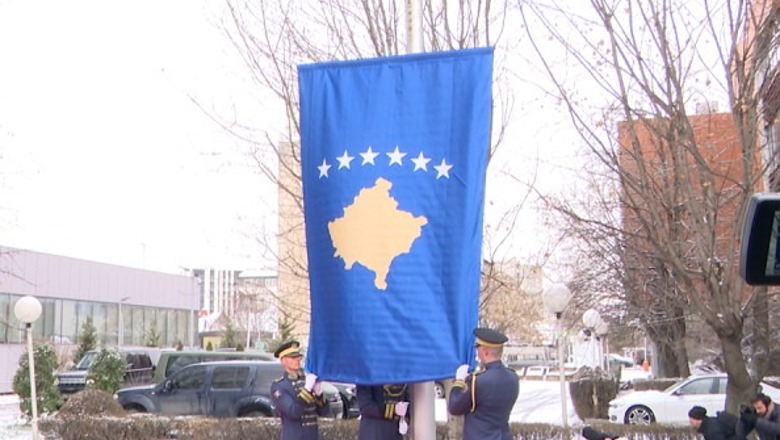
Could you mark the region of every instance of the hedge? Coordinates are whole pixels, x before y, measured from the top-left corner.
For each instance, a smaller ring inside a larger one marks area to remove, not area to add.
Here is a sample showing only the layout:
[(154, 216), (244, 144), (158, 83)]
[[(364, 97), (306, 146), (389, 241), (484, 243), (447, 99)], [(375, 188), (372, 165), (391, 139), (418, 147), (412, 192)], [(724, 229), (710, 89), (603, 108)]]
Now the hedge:
[[(279, 438), (280, 422), (275, 418), (245, 419), (220, 419), (200, 417), (167, 417), (149, 414), (134, 414), (126, 417), (45, 417), (39, 421), (40, 429), (47, 439), (58, 440), (102, 439), (109, 438), (116, 440), (149, 440), (180, 439), (195, 440), (274, 439)], [(594, 421), (592, 427), (632, 439), (653, 440), (693, 440), (697, 438), (691, 428), (674, 428), (660, 425), (640, 426), (616, 425), (601, 421)], [(568, 440), (574, 437), (572, 431), (557, 425), (512, 423), (511, 428), (515, 439), (532, 440)], [(325, 419), (320, 421), (320, 430), (323, 440), (353, 440), (357, 437), (358, 419), (339, 420)], [(440, 422), (437, 426), (437, 440), (448, 440), (447, 425)]]

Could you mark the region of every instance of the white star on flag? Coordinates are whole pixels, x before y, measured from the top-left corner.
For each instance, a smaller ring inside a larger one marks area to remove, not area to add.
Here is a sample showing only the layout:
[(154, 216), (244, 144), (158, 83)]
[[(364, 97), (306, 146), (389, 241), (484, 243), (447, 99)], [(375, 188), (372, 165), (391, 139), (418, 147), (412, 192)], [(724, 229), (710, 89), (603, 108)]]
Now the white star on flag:
[(345, 168), (350, 169), (350, 165), (351, 161), (355, 158), (353, 156), (349, 156), (347, 150), (345, 150), (343, 155), (342, 156), (337, 158), (337, 159), (339, 163), (338, 169), (340, 169)]
[(374, 166), (374, 160), (378, 155), (379, 157), (379, 153), (375, 153), (371, 150), (371, 146), (369, 144), (368, 149), (365, 153), (360, 153), (360, 156), (363, 157), (363, 163), (360, 165), (364, 165), (368, 163), (369, 163)]
[(415, 165), (413, 172), (421, 169), (427, 172), (427, 164), (432, 159), (424, 157), (423, 153), (421, 151), (419, 155), (417, 158), (412, 158), (411, 160)]
[(328, 171), (331, 166), (332, 165), (327, 164), (326, 159), (323, 159), (323, 161), (321, 165), (317, 167), (319, 170), (319, 178), (326, 177), (328, 177)]
[(401, 153), (398, 146), (396, 146), (394, 151), (390, 153), (386, 153), (386, 154), (390, 159), (389, 166), (392, 166), (393, 164), (397, 164), (402, 167), (402, 160), (404, 156), (408, 153)]
[(437, 179), (441, 178), (439, 177), (444, 177), (449, 178), (449, 170), (454, 166), (452, 165), (447, 164), (445, 159), (442, 159), (442, 161), (440, 165), (434, 166), (434, 170), (435, 168), (437, 172)]

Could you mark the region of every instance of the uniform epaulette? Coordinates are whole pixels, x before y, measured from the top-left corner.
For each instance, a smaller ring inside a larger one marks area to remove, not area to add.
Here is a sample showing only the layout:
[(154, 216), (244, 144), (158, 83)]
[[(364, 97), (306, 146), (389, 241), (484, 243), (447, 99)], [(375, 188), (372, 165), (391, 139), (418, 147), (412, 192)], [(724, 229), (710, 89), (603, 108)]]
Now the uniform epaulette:
[(279, 378), (274, 380), (275, 384), (276, 383), (283, 381), (285, 378), (284, 374), (283, 376), (279, 377)]

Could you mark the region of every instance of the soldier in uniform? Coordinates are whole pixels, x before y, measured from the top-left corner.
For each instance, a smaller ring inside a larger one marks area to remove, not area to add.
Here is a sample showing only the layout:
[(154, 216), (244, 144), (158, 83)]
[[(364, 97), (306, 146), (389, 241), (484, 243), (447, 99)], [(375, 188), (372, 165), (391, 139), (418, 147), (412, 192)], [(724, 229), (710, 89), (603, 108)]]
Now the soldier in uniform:
[(328, 414), (329, 406), (322, 394), (321, 386), (315, 374), (311, 373), (305, 374), (301, 368), (302, 355), (300, 351), (300, 344), (296, 341), (290, 341), (283, 344), (275, 351), (274, 356), (279, 359), (285, 370), (285, 374), (271, 385), (271, 398), (278, 412), (282, 422), (281, 440), (319, 440), (317, 418)]
[(463, 440), (512, 440), (509, 424), (509, 416), (519, 394), (519, 381), (515, 372), (502, 364), (501, 359), (504, 344), (508, 339), (503, 333), (487, 328), (478, 328), (474, 330), (478, 358), (482, 369), (469, 375), (467, 365), (462, 365), (457, 369), (454, 383), (448, 401), (448, 411), (454, 415), (464, 415)]
[(388, 384), (375, 386), (357, 385), (357, 400), (360, 412), (360, 421), (358, 433), (358, 440), (400, 440), (408, 430), (407, 413), (409, 405), (409, 396), (407, 384)]

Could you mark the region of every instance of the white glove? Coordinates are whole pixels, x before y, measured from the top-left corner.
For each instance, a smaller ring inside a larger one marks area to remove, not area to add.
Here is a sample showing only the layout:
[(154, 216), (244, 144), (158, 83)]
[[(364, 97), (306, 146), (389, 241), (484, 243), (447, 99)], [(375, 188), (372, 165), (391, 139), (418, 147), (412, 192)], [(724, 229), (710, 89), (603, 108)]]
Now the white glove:
[(305, 383), (304, 387), (305, 387), (307, 391), (311, 392), (312, 391), (316, 381), (317, 381), (317, 375), (313, 373), (306, 373), (305, 378)]
[(399, 428), (398, 430), (401, 435), (405, 435), (407, 433), (408, 429), (408, 424), (405, 418), (401, 418), (399, 424)]
[(456, 380), (465, 380), (468, 374), (468, 370), (469, 366), (470, 365), (464, 364), (457, 368), (455, 375)]
[(395, 405), (395, 414), (403, 418), (406, 414), (409, 406), (409, 402), (405, 401), (400, 401), (402, 402), (397, 402)]
[(313, 390), (313, 394), (317, 396), (323, 395), (322, 394), (322, 389), (321, 382), (318, 381), (314, 383)]

